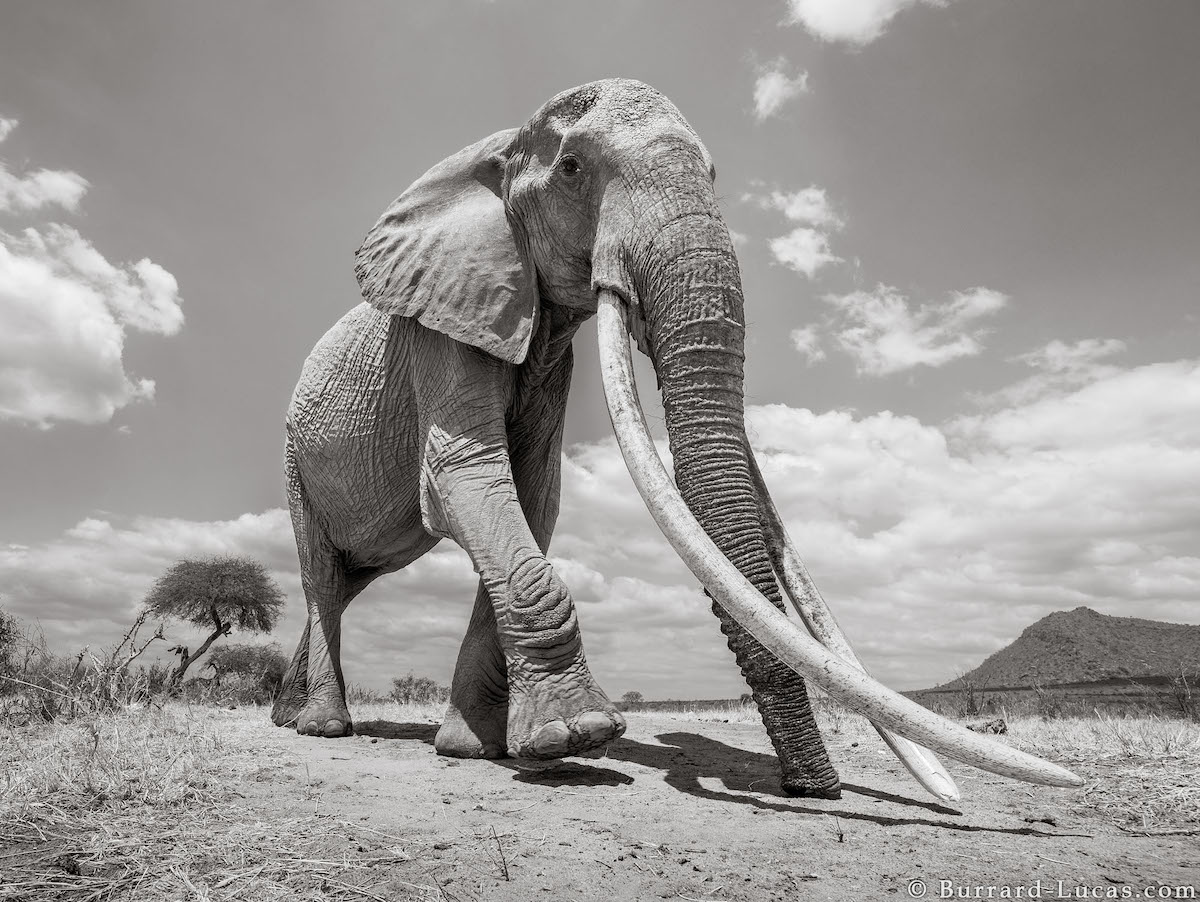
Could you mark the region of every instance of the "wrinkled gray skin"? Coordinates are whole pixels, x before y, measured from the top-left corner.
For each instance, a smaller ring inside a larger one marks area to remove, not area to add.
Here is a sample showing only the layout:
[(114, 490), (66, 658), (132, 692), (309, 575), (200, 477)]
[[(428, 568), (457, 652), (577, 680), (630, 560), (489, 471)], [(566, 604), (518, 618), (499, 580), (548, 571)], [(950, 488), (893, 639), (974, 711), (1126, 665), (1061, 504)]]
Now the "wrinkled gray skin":
[[(448, 536), (467, 551), (482, 579), (454, 673), (450, 707), (434, 745), (450, 756), (551, 758), (589, 752), (620, 736), (626, 724), (589, 672), (570, 592), (545, 556), (558, 512), (562, 430), (572, 365), (571, 338), (582, 321), (596, 312), (598, 291), (612, 289), (634, 310), (635, 331), (660, 380), (677, 483), (687, 504), (719, 548), (763, 594), (782, 610), (751, 479), (743, 416), (743, 303), (738, 264), (714, 194), (712, 160), (698, 136), (664, 95), (634, 80), (605, 80), (567, 91), (545, 104), (522, 129), (495, 134), (438, 165), (395, 201), (359, 250), (356, 268), (366, 301), (348, 313), (320, 342), (306, 363), (287, 417), (287, 483), (309, 617), (272, 719), (311, 735), (340, 736), (352, 732), (339, 654), (340, 618), (349, 601), (378, 575), (403, 568)], [(840, 787), (812, 718), (804, 683), (714, 604), (723, 631), (749, 685), (781, 763), (784, 789), (790, 793), (837, 797)]]

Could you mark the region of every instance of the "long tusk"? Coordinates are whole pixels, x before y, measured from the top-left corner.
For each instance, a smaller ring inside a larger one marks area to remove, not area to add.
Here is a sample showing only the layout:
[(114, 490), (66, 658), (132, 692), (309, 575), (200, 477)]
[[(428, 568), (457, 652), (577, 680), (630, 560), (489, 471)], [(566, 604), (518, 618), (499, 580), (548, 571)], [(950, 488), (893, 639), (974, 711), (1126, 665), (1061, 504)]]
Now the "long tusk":
[(956, 759), (991, 772), (1032, 783), (1068, 787), (1083, 786), (1081, 778), (1062, 767), (986, 739), (944, 719), (879, 684), (819, 644), (772, 605), (726, 559), (695, 520), (666, 471), (649, 434), (633, 380), (625, 313), (622, 301), (613, 293), (603, 289), (599, 296), (598, 326), (601, 366), (605, 396), (619, 446), (633, 480), (660, 529), (698, 580), (759, 642), (784, 662), (853, 710), (903, 736)]
[[(864, 673), (868, 672), (857, 656), (808, 572), (786, 529), (769, 493), (753, 451), (747, 446), (751, 475), (755, 483), (766, 528), (764, 532), (773, 567), (787, 595), (813, 637), (832, 652)], [(943, 801), (956, 802), (961, 799), (961, 793), (949, 774), (933, 753), (877, 724), (873, 724), (882, 739), (918, 782), (935, 797)]]

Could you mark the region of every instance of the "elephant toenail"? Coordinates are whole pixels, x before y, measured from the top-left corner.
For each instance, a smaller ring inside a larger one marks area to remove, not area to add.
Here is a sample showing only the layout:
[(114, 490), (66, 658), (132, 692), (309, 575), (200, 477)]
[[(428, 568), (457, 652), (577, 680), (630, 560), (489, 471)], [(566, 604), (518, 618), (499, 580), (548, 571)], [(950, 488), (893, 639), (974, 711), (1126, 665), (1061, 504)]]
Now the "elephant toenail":
[(343, 734), (343, 725), (340, 720), (332, 719), (326, 722), (324, 729), (324, 735), (329, 738), (341, 737)]
[(602, 740), (614, 733), (614, 722), (607, 714), (600, 712), (587, 712), (580, 716), (576, 722), (576, 731), (586, 740)]
[(566, 724), (560, 720), (556, 720), (542, 726), (534, 735), (531, 744), (534, 754), (539, 757), (557, 757), (567, 753), (571, 740), (571, 733)]

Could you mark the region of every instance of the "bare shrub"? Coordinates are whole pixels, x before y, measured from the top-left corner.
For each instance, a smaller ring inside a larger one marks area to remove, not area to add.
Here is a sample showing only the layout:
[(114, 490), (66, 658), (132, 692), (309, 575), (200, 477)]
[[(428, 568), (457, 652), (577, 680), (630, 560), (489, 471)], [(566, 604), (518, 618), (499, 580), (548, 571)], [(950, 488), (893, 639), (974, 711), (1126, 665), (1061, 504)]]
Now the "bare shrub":
[(1184, 718), (1200, 724), (1200, 699), (1194, 685), (1197, 681), (1197, 674), (1189, 678), (1184, 666), (1181, 662), (1179, 675), (1172, 678), (1170, 685), (1173, 697), (1179, 713)]
[(153, 642), (164, 638), (161, 625), (149, 638), (139, 639), (139, 633), (149, 615), (144, 611), (134, 622), (118, 644), (111, 649), (98, 655), (85, 648), (72, 657), (57, 656), (50, 651), (39, 628), (22, 631), (16, 654), (10, 656), (6, 674), (0, 674), (0, 685), (7, 687), (6, 699), (0, 707), (0, 716), (15, 721), (70, 719), (147, 703), (156, 689), (155, 681), (164, 671), (131, 666)]

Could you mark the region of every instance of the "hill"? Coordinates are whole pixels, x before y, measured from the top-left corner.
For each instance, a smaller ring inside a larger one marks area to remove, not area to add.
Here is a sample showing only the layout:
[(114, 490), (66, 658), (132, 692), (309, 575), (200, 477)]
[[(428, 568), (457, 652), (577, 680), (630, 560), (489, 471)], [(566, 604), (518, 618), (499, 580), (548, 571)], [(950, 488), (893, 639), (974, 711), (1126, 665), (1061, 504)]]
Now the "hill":
[(1073, 610), (1052, 613), (1026, 628), (1015, 641), (990, 656), (974, 670), (931, 691), (955, 690), (968, 680), (979, 688), (1002, 689), (1089, 683), (1111, 680), (1144, 680), (1179, 675), (1181, 663), (1189, 675), (1200, 672), (1200, 625), (1176, 624), (1137, 618), (1103, 615), (1084, 606)]

